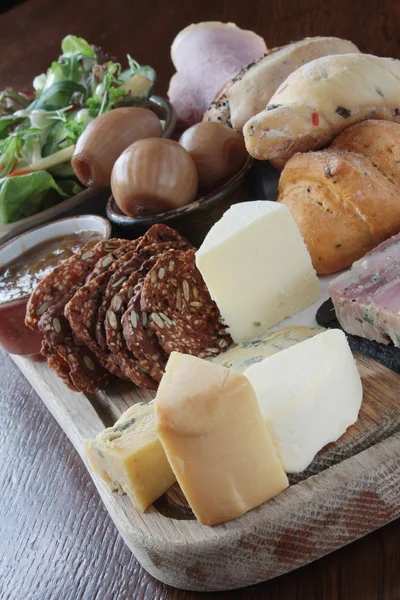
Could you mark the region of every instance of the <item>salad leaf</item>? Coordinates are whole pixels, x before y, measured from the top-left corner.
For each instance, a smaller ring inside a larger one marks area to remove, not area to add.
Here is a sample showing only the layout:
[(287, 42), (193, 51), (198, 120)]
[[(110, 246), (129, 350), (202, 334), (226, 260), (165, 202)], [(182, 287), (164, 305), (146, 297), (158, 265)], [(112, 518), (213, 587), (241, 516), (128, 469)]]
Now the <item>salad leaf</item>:
[(150, 96), (155, 82), (156, 76), (155, 72), (151, 67), (147, 66), (142, 67), (128, 55), (130, 67), (129, 69), (121, 73), (121, 64), (110, 61), (104, 65), (102, 70), (97, 72), (97, 77), (100, 81), (93, 94), (86, 102), (86, 106), (89, 111), (89, 115), (94, 118), (117, 107), (126, 106), (134, 106), (142, 103), (142, 101)]
[(99, 48), (91, 46), (86, 40), (70, 34), (61, 42), (62, 54), (50, 66), (47, 72), (35, 77), (33, 85), (35, 91), (28, 97), (8, 88), (0, 96), (0, 223), (6, 223), (21, 219), (79, 192), (81, 188), (75, 178), (71, 163), (71, 158), (78, 139), (92, 119), (117, 107), (141, 104), (151, 93), (156, 78), (154, 70), (148, 66), (142, 66), (128, 55), (128, 68), (123, 71), (120, 64), (114, 61)]
[[(67, 92), (69, 97), (68, 104), (73, 95), (78, 92), (84, 96), (86, 95), (86, 88), (81, 84), (74, 81), (70, 81), (59, 81), (54, 83), (48, 88), (43, 90), (39, 97), (35, 101), (31, 103), (27, 109), (30, 113), (33, 110), (44, 109), (48, 108), (48, 101), (60, 92)], [(65, 100), (64, 103), (59, 108), (65, 107)]]
[(62, 187), (63, 180), (76, 180), (75, 172), (70, 161), (62, 164), (56, 165), (54, 167), (50, 167), (48, 170), (55, 178), (58, 184)]
[(21, 151), (23, 146), (23, 138), (17, 135), (13, 134), (2, 141), (0, 148), (1, 148), (0, 161), (0, 177), (7, 174), (13, 169), (16, 164)]
[[(130, 75), (131, 77), (137, 74), (140, 74), (146, 77), (154, 83), (155, 83), (156, 79), (156, 72), (151, 66), (147, 65), (142, 66), (136, 61), (128, 54), (127, 56), (128, 60), (129, 68)], [(121, 75), (123, 76), (126, 71)]]
[(49, 171), (59, 167), (65, 163), (70, 164), (73, 154), (75, 146), (72, 145), (52, 154), (47, 157), (41, 158), (29, 164), (24, 165), (22, 169), (18, 169), (17, 172), (14, 172), (10, 175), (16, 176), (19, 170), (38, 171), (44, 170)]
[(1, 139), (8, 136), (12, 131), (13, 126), (14, 126), (17, 121), (21, 120), (21, 117), (17, 118), (13, 115), (8, 116), (7, 115), (0, 117), (0, 139)]
[(29, 105), (30, 101), (28, 97), (15, 91), (12, 87), (8, 87), (0, 93), (0, 116), (8, 115), (12, 115), (15, 111), (26, 108)]
[(37, 92), (41, 92), (44, 87), (46, 83), (47, 77), (45, 73), (42, 73), (34, 78), (33, 83), (33, 87), (36, 93)]
[(78, 54), (91, 58), (95, 58), (95, 52), (92, 46), (91, 46), (82, 38), (72, 35), (67, 35), (63, 40), (61, 44), (63, 55), (68, 56), (72, 54)]
[(49, 131), (45, 142), (42, 149), (42, 157), (46, 157), (56, 152), (73, 144), (75, 144), (85, 128), (84, 122), (78, 122), (74, 119), (57, 120)]
[(46, 171), (38, 171), (14, 177), (4, 177), (0, 179), (0, 225), (11, 223), (23, 218), (25, 218), (52, 206), (68, 196), (68, 192), (63, 190), (56, 182), (52, 175)]
[(60, 179), (57, 183), (58, 183), (58, 185), (68, 197), (71, 197), (79, 193), (83, 190), (83, 188), (77, 181), (73, 179), (69, 179), (63, 180)]

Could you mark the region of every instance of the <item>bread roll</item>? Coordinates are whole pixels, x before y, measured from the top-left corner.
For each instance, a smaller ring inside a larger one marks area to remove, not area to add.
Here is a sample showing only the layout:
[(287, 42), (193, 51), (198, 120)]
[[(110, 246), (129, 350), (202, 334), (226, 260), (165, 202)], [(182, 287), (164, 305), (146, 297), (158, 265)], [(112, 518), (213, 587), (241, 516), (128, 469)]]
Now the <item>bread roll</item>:
[(367, 121), (350, 127), (337, 138), (331, 148), (322, 151), (297, 154), (287, 162), (280, 179), (278, 201), (283, 202), (290, 210), (302, 234), (311, 256), (314, 267), (319, 274), (327, 274), (339, 271), (349, 266), (384, 240), (400, 231), (400, 169), (396, 161), (400, 154), (400, 125), (381, 121)]
[(388, 121), (368, 120), (350, 127), (342, 132), (332, 143), (330, 147), (341, 150), (345, 150), (362, 154), (370, 159), (373, 164), (391, 181), (400, 187), (400, 125)]
[(272, 97), (266, 109), (253, 117), (246, 123), (243, 130), (247, 149), (252, 156), (258, 159), (277, 159), (286, 161), (296, 153), (320, 148), (326, 145), (337, 135), (352, 124), (371, 118), (400, 122), (400, 60), (361, 54), (346, 54), (319, 58), (299, 68), (287, 78)]
[(357, 48), (352, 42), (334, 37), (310, 37), (281, 47), (268, 50), (266, 55), (243, 68), (224, 88), (211, 105), (204, 115), (203, 120), (221, 122), (241, 132), (244, 125), (250, 118), (264, 109), (273, 95), (284, 80), (294, 71), (301, 66), (317, 58), (324, 56), (359, 52)]

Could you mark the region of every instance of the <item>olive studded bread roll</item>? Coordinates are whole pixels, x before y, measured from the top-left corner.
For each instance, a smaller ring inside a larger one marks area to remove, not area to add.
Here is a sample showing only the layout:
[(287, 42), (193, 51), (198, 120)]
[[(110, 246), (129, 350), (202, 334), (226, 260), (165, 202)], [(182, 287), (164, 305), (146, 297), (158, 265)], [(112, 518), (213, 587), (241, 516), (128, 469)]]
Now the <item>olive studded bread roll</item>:
[(287, 162), (280, 179), (278, 200), (289, 208), (307, 245), (314, 267), (319, 274), (333, 273), (348, 267), (384, 240), (400, 231), (400, 166), (396, 162), (400, 154), (400, 124), (381, 121), (366, 121), (353, 126), (338, 136), (330, 148), (322, 151), (297, 154)]
[(352, 42), (334, 37), (311, 37), (280, 47), (268, 50), (266, 55), (244, 67), (223, 89), (203, 116), (204, 121), (216, 121), (231, 126), (238, 131), (242, 131), (244, 125), (250, 118), (264, 109), (280, 85), (291, 73), (304, 64), (323, 56), (358, 52), (357, 48)]
[(265, 110), (252, 117), (245, 125), (243, 131), (247, 149), (254, 158), (265, 160), (276, 160), (285, 162), (297, 152), (304, 152), (321, 148), (350, 125), (369, 119), (381, 119), (400, 123), (400, 60), (385, 58), (362, 54), (344, 54), (319, 58), (297, 69), (282, 83), (270, 100)]

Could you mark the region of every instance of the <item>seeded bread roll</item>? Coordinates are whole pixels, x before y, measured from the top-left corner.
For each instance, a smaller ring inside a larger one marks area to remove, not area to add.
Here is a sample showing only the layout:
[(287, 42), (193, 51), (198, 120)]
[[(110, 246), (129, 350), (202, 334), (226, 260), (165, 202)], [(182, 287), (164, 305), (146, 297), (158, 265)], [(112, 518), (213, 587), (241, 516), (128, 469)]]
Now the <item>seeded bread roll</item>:
[(283, 202), (290, 210), (302, 234), (311, 256), (314, 267), (319, 274), (333, 273), (348, 267), (384, 240), (400, 231), (400, 166), (396, 161), (400, 154), (400, 124), (372, 120), (357, 124), (346, 130), (336, 138), (331, 148), (322, 151), (297, 154), (287, 162), (280, 179), (278, 201)]
[(285, 162), (297, 152), (303, 152), (320, 148), (326, 145), (337, 135), (352, 124), (371, 118), (400, 122), (400, 60), (361, 54), (345, 54), (316, 59), (293, 72), (283, 83), (272, 97), (266, 109), (253, 117), (246, 123), (243, 130), (247, 149), (252, 156), (258, 159), (277, 159)]
[(317, 58), (324, 56), (359, 52), (357, 48), (352, 42), (334, 37), (310, 37), (284, 46), (268, 50), (266, 55), (244, 67), (224, 88), (211, 105), (204, 115), (203, 120), (216, 121), (230, 126), (238, 131), (242, 131), (243, 126), (250, 118), (264, 109), (282, 82), (294, 71), (301, 66)]

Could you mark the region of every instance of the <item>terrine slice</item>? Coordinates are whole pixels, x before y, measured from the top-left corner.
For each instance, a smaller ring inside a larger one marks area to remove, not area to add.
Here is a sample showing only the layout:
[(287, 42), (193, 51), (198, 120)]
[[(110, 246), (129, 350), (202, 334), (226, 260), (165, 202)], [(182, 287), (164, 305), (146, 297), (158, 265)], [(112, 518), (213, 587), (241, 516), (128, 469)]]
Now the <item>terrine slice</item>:
[(348, 333), (387, 344), (392, 341), (396, 346), (400, 346), (400, 233), (383, 243), (352, 265), (351, 269), (340, 275), (332, 281), (329, 287), (329, 292), (335, 308), (337, 318), (344, 330)]

